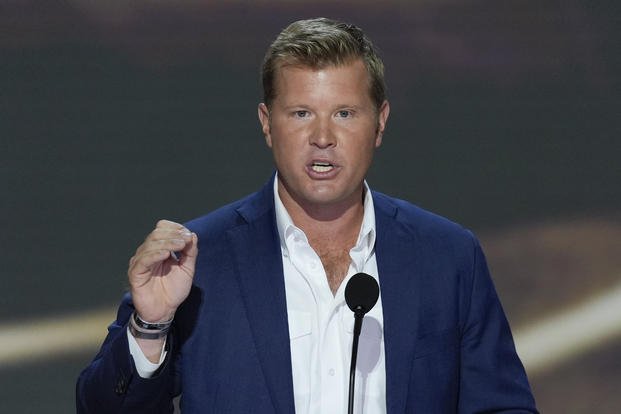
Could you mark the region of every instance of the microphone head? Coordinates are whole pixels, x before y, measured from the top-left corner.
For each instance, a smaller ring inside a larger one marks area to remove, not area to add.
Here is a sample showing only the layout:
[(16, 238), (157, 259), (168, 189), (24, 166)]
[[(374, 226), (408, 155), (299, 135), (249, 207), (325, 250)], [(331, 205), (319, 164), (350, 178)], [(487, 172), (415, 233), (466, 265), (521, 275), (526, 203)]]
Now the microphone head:
[(377, 281), (370, 275), (363, 273), (358, 273), (351, 277), (346, 286), (345, 291), (345, 299), (348, 306), (355, 314), (361, 314), (363, 315), (370, 311), (377, 302), (379, 295), (379, 287)]

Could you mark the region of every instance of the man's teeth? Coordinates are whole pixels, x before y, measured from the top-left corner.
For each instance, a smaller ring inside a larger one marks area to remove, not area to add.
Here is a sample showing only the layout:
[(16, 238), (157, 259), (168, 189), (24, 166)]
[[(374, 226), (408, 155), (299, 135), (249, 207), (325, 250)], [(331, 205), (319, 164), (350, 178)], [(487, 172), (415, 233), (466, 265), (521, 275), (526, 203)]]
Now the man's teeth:
[(327, 172), (333, 169), (333, 165), (332, 165), (328, 163), (313, 163), (311, 167), (313, 171), (318, 172)]

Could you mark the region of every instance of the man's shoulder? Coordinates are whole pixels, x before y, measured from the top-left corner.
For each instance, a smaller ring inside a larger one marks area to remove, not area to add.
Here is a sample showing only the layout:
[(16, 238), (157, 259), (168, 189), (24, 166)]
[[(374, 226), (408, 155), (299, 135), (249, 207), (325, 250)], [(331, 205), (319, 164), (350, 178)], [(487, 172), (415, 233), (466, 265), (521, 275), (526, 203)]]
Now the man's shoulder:
[(212, 236), (221, 234), (235, 227), (246, 224), (251, 221), (265, 214), (269, 214), (273, 209), (273, 194), (268, 183), (261, 189), (240, 199), (216, 209), (204, 215), (191, 220), (185, 223), (186, 227), (200, 236), (207, 233)]
[(239, 216), (236, 211), (239, 206), (243, 203), (244, 198), (218, 208), (203, 215), (195, 218), (185, 223), (186, 227), (199, 234), (206, 231), (213, 232), (219, 229), (223, 230), (241, 224), (239, 220)]
[(373, 191), (373, 195), (376, 213), (376, 222), (378, 219), (378, 215), (395, 223), (409, 233), (425, 239), (432, 238), (453, 239), (468, 243), (472, 243), (474, 236), (472, 232), (461, 225), (447, 218), (433, 212), (427, 210), (417, 205), (405, 200), (389, 196), (380, 192)]

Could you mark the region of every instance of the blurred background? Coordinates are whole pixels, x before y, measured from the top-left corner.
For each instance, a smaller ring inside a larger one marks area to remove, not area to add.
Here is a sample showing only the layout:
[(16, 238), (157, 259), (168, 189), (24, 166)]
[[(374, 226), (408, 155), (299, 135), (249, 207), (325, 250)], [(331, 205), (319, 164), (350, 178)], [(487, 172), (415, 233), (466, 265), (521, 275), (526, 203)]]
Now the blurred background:
[(187, 221), (255, 190), (270, 177), (273, 167), (256, 118), (256, 105), (260, 101), (259, 66), (266, 47), (282, 28), (295, 19), (324, 16), (345, 20), (363, 28), (379, 48), (384, 59), (391, 111), (388, 129), (368, 180), (373, 188), (408, 200), (471, 228), (480, 237), (542, 413), (621, 413), (621, 154), (620, 131), (621, 38), (618, 7), (615, 1), (442, 0), (394, 1), (224, 1), (72, 0), (58, 1), (0, 0), (0, 405), (1, 413), (74, 413), (74, 385), (79, 372), (95, 354), (126, 286), (126, 262), (159, 218)]

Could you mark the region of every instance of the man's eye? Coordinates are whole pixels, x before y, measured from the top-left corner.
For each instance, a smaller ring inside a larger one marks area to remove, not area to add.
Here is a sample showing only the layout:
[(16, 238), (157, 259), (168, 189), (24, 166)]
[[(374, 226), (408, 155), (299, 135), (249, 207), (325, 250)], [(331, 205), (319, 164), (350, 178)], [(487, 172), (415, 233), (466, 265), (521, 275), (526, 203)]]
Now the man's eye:
[(303, 118), (308, 116), (308, 111), (302, 110), (297, 110), (299, 111), (295, 111), (295, 115), (300, 118)]
[(346, 118), (351, 116), (351, 112), (347, 110), (340, 110), (342, 111), (338, 111), (337, 115), (342, 118)]

